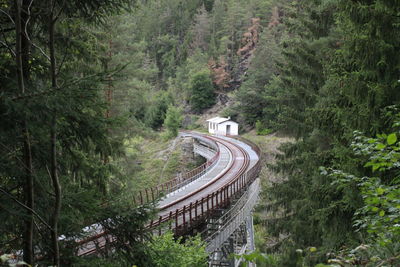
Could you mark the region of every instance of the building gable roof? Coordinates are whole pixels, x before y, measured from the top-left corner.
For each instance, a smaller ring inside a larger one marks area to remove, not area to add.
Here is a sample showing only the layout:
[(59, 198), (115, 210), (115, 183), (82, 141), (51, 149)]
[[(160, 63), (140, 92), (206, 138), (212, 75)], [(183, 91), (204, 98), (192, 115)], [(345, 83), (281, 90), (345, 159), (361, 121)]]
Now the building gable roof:
[(217, 124), (230, 120), (230, 118), (217, 117), (213, 117), (215, 118), (212, 118), (206, 121), (208, 122), (217, 123)]
[(224, 121), (218, 124), (234, 124), (238, 125), (238, 123), (231, 120), (227, 120), (229, 121)]

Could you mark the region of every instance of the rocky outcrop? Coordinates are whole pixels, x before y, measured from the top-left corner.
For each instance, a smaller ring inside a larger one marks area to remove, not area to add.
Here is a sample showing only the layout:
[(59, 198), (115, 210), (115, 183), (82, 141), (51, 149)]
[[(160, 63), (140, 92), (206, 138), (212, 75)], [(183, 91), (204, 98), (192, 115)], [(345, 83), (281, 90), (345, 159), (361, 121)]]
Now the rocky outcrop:
[(182, 137), (181, 146), (182, 154), (183, 158), (187, 159), (189, 161), (194, 161), (195, 159), (195, 154), (193, 153), (194, 143), (194, 139), (191, 137)]
[(243, 35), (242, 38), (240, 47), (236, 53), (239, 57), (238, 67), (234, 68), (226, 63), (225, 57), (221, 57), (217, 60), (211, 59), (208, 64), (212, 74), (214, 84), (219, 88), (221, 92), (232, 91), (237, 89), (242, 83), (248, 69), (249, 65), (251, 61), (251, 57), (256, 49), (256, 45), (259, 39), (260, 25), (260, 18), (251, 18), (251, 25)]
[(257, 44), (259, 39), (260, 23), (260, 18), (251, 18), (251, 25), (243, 35), (242, 40), (242, 46), (238, 49), (237, 54), (239, 57), (239, 61), (237, 71), (232, 75), (232, 79), (229, 82), (230, 86), (230, 90), (235, 90), (240, 87), (246, 74), (248, 69)]

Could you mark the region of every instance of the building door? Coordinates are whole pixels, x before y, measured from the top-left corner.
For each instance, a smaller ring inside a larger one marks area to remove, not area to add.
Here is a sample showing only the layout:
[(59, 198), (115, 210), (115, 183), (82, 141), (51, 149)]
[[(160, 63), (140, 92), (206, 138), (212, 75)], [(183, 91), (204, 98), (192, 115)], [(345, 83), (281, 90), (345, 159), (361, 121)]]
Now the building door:
[(227, 125), (226, 128), (226, 135), (230, 135), (231, 127), (231, 125)]

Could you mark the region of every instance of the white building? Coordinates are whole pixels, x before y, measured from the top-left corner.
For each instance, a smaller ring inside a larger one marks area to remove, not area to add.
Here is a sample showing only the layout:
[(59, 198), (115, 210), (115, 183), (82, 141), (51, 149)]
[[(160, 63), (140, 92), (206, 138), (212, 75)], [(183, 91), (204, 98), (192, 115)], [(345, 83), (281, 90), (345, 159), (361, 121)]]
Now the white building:
[(208, 129), (209, 133), (213, 134), (224, 135), (238, 135), (238, 123), (234, 122), (235, 121), (230, 120), (230, 117), (226, 118), (218, 117), (216, 117), (211, 119), (207, 120), (208, 124)]

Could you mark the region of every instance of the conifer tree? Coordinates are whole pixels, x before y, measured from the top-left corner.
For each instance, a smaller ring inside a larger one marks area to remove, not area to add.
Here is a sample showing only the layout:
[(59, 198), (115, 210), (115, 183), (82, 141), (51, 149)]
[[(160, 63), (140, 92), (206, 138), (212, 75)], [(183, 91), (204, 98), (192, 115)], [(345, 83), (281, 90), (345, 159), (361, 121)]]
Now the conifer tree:
[(214, 90), (212, 82), (208, 71), (202, 71), (193, 75), (191, 82), (190, 89), (190, 103), (194, 111), (198, 112), (203, 110), (211, 106), (215, 102), (214, 95)]

